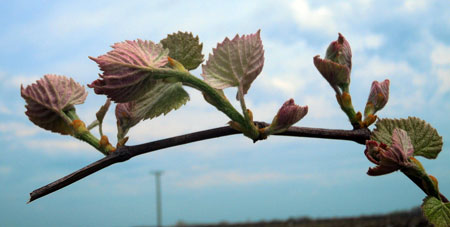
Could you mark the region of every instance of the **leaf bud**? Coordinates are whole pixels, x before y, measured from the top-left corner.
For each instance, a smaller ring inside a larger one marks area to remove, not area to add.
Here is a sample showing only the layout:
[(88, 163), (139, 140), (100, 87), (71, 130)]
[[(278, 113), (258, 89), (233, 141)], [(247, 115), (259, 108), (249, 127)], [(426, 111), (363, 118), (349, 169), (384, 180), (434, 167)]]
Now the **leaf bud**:
[(267, 130), (268, 134), (273, 134), (280, 133), (285, 131), (294, 124), (299, 121), (307, 114), (308, 110), (308, 106), (304, 106), (302, 107), (298, 105), (296, 105), (293, 99), (289, 99), (289, 100), (285, 102), (279, 110), (277, 114), (273, 119), (272, 123), (271, 124), (268, 128)]

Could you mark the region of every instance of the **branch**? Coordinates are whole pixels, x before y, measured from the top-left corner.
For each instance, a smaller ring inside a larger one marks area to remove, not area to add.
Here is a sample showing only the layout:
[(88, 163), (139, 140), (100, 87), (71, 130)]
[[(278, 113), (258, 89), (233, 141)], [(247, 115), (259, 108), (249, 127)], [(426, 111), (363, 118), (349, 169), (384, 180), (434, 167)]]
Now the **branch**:
[[(136, 156), (157, 150), (171, 147), (194, 142), (204, 140), (236, 134), (242, 133), (228, 126), (225, 126), (178, 136), (133, 146), (123, 146), (119, 148), (113, 153), (91, 164), (47, 185), (35, 190), (30, 193), (30, 199), (28, 203), (60, 189), (113, 164), (126, 161)], [(365, 141), (370, 138), (370, 132), (368, 129), (348, 130), (322, 129), (318, 128), (296, 127), (290, 127), (286, 132), (276, 135), (287, 136), (334, 139), (354, 141), (360, 144), (365, 144)], [(255, 122), (259, 128), (268, 126), (268, 124), (264, 122)]]

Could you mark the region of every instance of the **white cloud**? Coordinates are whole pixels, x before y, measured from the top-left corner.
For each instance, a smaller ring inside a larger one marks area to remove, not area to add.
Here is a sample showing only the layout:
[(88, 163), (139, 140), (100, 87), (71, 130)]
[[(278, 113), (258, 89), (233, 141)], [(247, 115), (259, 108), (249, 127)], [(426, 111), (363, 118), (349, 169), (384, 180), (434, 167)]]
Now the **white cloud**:
[[(362, 57), (357, 64), (355, 62), (354, 72), (351, 73), (359, 80), (358, 83), (364, 84), (368, 89), (373, 80), (382, 81), (388, 78), (391, 82), (390, 85), (390, 95), (387, 108), (390, 113), (405, 113), (413, 111), (417, 111), (426, 103), (424, 93), (425, 95), (426, 90), (430, 84), (431, 79), (416, 69), (416, 68), (406, 61), (398, 61), (386, 60), (378, 56), (374, 56), (366, 59)], [(356, 65), (361, 66), (363, 67), (357, 67)]]
[(16, 76), (12, 76), (8, 79), (4, 85), (5, 86), (12, 86), (17, 88), (18, 90), (22, 84), (25, 88), (25, 86), (30, 85), (40, 79), (40, 78), (41, 77), (32, 75), (28, 76), (22, 75), (18, 75)]
[(437, 69), (435, 72), (440, 83), (439, 84), (439, 92), (441, 93), (445, 93), (449, 91), (450, 91), (450, 68), (446, 68), (448, 69)]
[(359, 34), (350, 35), (351, 39), (352, 40), (349, 40), (353, 52), (363, 52), (367, 50), (376, 49), (380, 48), (383, 44), (384, 44), (385, 40), (384, 36), (381, 34), (368, 34), (364, 35), (357, 33)]
[(443, 44), (437, 44), (433, 49), (430, 56), (432, 64), (435, 65), (445, 65), (450, 66), (450, 46), (447, 46)]
[(265, 79), (263, 83), (269, 88), (274, 89), (276, 89), (282, 92), (285, 96), (290, 97), (294, 97), (296, 94), (296, 92), (305, 86), (305, 81), (300, 79), (294, 75), (288, 75), (284, 74), (283, 77), (284, 78), (278, 77)]
[(77, 140), (74, 138), (62, 138), (60, 139), (29, 139), (23, 142), (26, 147), (27, 147), (50, 156), (78, 155), (78, 156), (93, 155), (97, 153), (100, 154), (99, 151), (82, 141)]
[(289, 173), (289, 174), (276, 171), (270, 171), (252, 172), (240, 170), (210, 170), (202, 168), (202, 171), (194, 171), (200, 174), (195, 174), (191, 176), (186, 176), (186, 174), (177, 174), (175, 171), (170, 174), (171, 181), (175, 187), (191, 189), (196, 189), (220, 186), (223, 187), (228, 187), (254, 185), (261, 184), (273, 184), (292, 181), (303, 181), (308, 184), (313, 184), (322, 187), (332, 187), (337, 185), (350, 183), (347, 181), (359, 181), (364, 175), (359, 168), (337, 170), (331, 173), (327, 172), (308, 171), (299, 173)]
[(439, 81), (438, 85), (439, 89), (438, 90), (440, 94), (446, 93), (446, 92), (450, 91), (450, 46), (445, 45), (440, 43), (436, 43), (430, 55), (430, 60), (432, 64), (432, 73), (436, 76), (438, 81)]
[(423, 0), (404, 0), (402, 8), (405, 10), (409, 12), (413, 12), (426, 9), (428, 7), (428, 3), (431, 1)]
[(312, 118), (316, 120), (325, 120), (334, 118), (339, 114), (340, 114), (339, 106), (335, 103), (336, 101), (332, 98), (334, 97), (328, 97), (328, 95), (323, 95), (319, 96), (306, 96), (304, 99), (304, 103), (301, 105), (308, 105), (308, 114), (304, 117), (311, 118)]
[(352, 74), (358, 77), (363, 77), (368, 78), (371, 80), (383, 80), (387, 78), (391, 78), (396, 77), (403, 75), (411, 75), (412, 73), (416, 74), (409, 64), (405, 61), (399, 61), (397, 62), (384, 60), (384, 59), (378, 56), (374, 56), (367, 59), (360, 58), (358, 64), (355, 64), (355, 68), (353, 70)]
[(0, 166), (0, 176), (4, 176), (8, 175), (12, 172), (12, 168), (8, 166)]
[(303, 28), (307, 28), (317, 30), (331, 34), (335, 34), (337, 30), (337, 26), (335, 23), (335, 19), (331, 10), (324, 6), (319, 7), (313, 9), (310, 5), (307, 0), (296, 0), (291, 3), (291, 7), (293, 16), (298, 24)]
[(313, 57), (317, 54), (305, 40), (298, 40), (292, 43), (285, 43), (273, 40), (267, 39), (264, 42), (266, 53), (266, 61), (262, 75), (255, 81), (254, 86), (260, 86), (265, 90), (267, 94), (275, 95), (275, 97), (271, 96), (270, 98), (281, 98), (285, 100), (298, 97), (304, 94), (306, 89), (313, 84), (316, 88), (317, 81), (321, 80), (312, 62)]
[(23, 137), (33, 136), (34, 135), (38, 133), (41, 129), (36, 126), (31, 126), (28, 124), (26, 124), (18, 122), (0, 122), (0, 132), (3, 133), (8, 136)]
[(1, 102), (0, 103), (0, 114), (11, 114), (12, 112), (8, 107)]
[(299, 176), (283, 174), (284, 173), (269, 172), (253, 173), (234, 171), (209, 171), (209, 172), (191, 177), (185, 178), (175, 183), (176, 187), (191, 188), (199, 188), (219, 186), (242, 185), (248, 185), (262, 183), (286, 181), (289, 180), (303, 178), (311, 178), (312, 176)]

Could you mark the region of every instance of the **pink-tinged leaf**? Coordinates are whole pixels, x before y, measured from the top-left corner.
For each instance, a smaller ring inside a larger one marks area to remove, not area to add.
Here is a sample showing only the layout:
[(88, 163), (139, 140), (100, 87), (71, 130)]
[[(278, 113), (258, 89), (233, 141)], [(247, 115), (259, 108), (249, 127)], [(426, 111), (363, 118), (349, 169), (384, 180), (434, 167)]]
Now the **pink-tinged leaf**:
[(373, 168), (369, 168), (368, 174), (372, 176), (376, 176), (386, 174), (400, 169), (406, 167), (410, 167), (414, 165), (408, 158), (413, 155), (414, 151), (411, 141), (406, 131), (397, 128), (393, 130), (392, 139), (392, 144), (389, 148), (387, 145), (371, 140), (366, 141), (366, 147), (365, 154), (367, 158), (377, 166)]
[(397, 151), (396, 153), (401, 153), (403, 159), (407, 159), (407, 158), (412, 156), (414, 152), (414, 149), (411, 140), (406, 131), (405, 131), (401, 129), (397, 128), (393, 130), (392, 139), (392, 143), (391, 148)]
[(231, 40), (227, 38), (215, 48), (213, 50), (213, 55), (210, 54), (208, 60), (205, 65), (202, 65), (202, 76), (209, 85), (217, 89), (222, 89), (236, 86), (238, 87), (242, 85), (243, 93), (246, 94), (252, 83), (261, 72), (264, 64), (264, 51), (262, 41), (260, 37), (260, 29), (254, 34), (241, 36), (237, 35)]
[(150, 41), (144, 41), (139, 39), (134, 41), (128, 41), (117, 43), (112, 46), (113, 50), (104, 55), (102, 55), (97, 58), (89, 57), (98, 64), (103, 73), (98, 80), (87, 86), (93, 88), (96, 94), (104, 94), (116, 102), (128, 102), (136, 99), (144, 94), (156, 84), (155, 80), (151, 78), (152, 74), (150, 70), (164, 66), (167, 62), (168, 50), (164, 49), (161, 44), (156, 44)]
[(349, 83), (350, 85), (350, 69), (345, 65), (334, 62), (331, 60), (325, 59), (321, 59), (319, 55), (318, 55), (314, 57), (314, 64), (323, 77), (328, 81), (332, 88), (333, 87), (337, 92), (339, 87), (343, 87), (348, 86)]
[[(367, 140), (366, 143), (366, 148), (364, 152), (367, 158), (373, 163), (377, 165), (379, 164), (380, 157), (379, 156), (379, 148), (382, 144), (380, 145), (378, 142), (370, 140)], [(383, 150), (385, 147), (384, 145)]]
[(272, 134), (280, 133), (285, 131), (294, 124), (301, 120), (307, 113), (308, 111), (308, 107), (306, 106), (301, 107), (301, 106), (295, 104), (295, 103), (293, 99), (289, 99), (289, 100), (285, 102), (279, 110), (277, 114), (274, 118), (271, 124), (268, 129), (271, 133)]
[(337, 40), (332, 42), (327, 49), (325, 59), (327, 59), (340, 64), (345, 65), (351, 70), (352, 66), (352, 54), (351, 50), (350, 45), (343, 35), (340, 33), (337, 35), (339, 35)]
[(26, 101), (26, 114), (33, 123), (45, 129), (62, 134), (70, 134), (72, 129), (69, 124), (70, 122), (64, 112), (73, 108), (77, 104), (82, 104), (86, 98), (87, 94), (83, 86), (77, 83), (72, 79), (64, 76), (54, 75), (46, 75), (35, 83), (26, 87), (21, 86), (21, 95)]
[(389, 98), (389, 89), (390, 81), (387, 79), (382, 82), (374, 81), (373, 81), (368, 99), (367, 103), (373, 105), (373, 110), (369, 109), (369, 113), (364, 113), (367, 114), (373, 114), (378, 111), (382, 109), (387, 103)]
[(99, 110), (97, 111), (96, 116), (97, 119), (100, 125), (102, 123), (105, 116), (107, 112), (108, 111), (111, 104), (111, 100), (108, 98), (105, 103), (105, 104), (101, 106)]
[(130, 128), (137, 124), (141, 119), (137, 119), (132, 113), (132, 109), (133, 109), (135, 105), (134, 101), (126, 103), (117, 103), (115, 111), (115, 113), (117, 121), (118, 135), (117, 134), (118, 140), (120, 140), (125, 137), (125, 136)]
[(378, 176), (388, 174), (396, 171), (400, 168), (393, 166), (384, 166), (378, 165), (380, 166), (371, 167), (370, 166), (367, 172), (367, 174), (370, 176)]

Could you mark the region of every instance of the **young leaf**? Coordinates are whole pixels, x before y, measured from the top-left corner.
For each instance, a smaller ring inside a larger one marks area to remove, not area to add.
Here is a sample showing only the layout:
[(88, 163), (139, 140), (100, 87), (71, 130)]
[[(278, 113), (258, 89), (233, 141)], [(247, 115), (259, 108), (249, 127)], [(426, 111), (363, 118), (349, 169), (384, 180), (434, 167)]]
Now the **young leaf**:
[(342, 88), (346, 86), (350, 83), (350, 69), (345, 65), (337, 63), (327, 59), (321, 59), (319, 55), (315, 56), (313, 60), (314, 64), (318, 70), (322, 75), (329, 83), (334, 90), (339, 94), (341, 93), (338, 89), (338, 87)]
[(202, 67), (202, 76), (209, 85), (217, 89), (223, 89), (229, 87), (242, 86), (243, 94), (246, 94), (251, 84), (261, 72), (264, 64), (264, 51), (262, 42), (260, 36), (260, 29), (254, 34), (241, 36), (237, 35), (231, 40), (227, 38), (215, 48), (213, 50), (213, 55), (210, 54), (207, 62)]
[(395, 128), (399, 128), (405, 130), (410, 138), (414, 149), (414, 156), (422, 156), (426, 158), (433, 159), (437, 157), (442, 148), (443, 143), (442, 138), (438, 133), (431, 125), (420, 119), (415, 117), (409, 117), (406, 119), (382, 119), (377, 122), (375, 126), (376, 126), (371, 135), (371, 140), (373, 140), (386, 144), (390, 146), (392, 143), (392, 133)]
[(96, 120), (98, 124), (99, 128), (99, 132), (101, 136), (103, 136), (103, 132), (102, 127), (103, 120), (110, 106), (111, 102), (112, 101), (108, 98), (105, 103), (105, 104), (101, 106), (99, 110), (97, 111), (96, 116), (97, 120)]
[(194, 37), (192, 33), (184, 32), (174, 33), (169, 35), (164, 39), (160, 41), (164, 48), (169, 49), (169, 56), (174, 59), (181, 63), (187, 70), (192, 70), (197, 68), (203, 61), (203, 57), (202, 50), (203, 44), (199, 42), (198, 36)]
[(82, 104), (86, 98), (87, 94), (83, 86), (77, 83), (72, 79), (64, 76), (54, 75), (47, 74), (33, 84), (26, 87), (21, 86), (21, 95), (25, 100), (27, 104), (26, 107), (27, 111), (25, 113), (33, 123), (40, 127), (53, 132), (60, 133), (64, 135), (71, 134), (72, 127), (70, 125), (70, 120), (68, 120), (63, 111), (73, 109), (75, 104)]
[(392, 144), (389, 148), (384, 144), (379, 144), (377, 141), (369, 140), (366, 141), (366, 149), (364, 152), (367, 158), (377, 166), (373, 168), (369, 168), (367, 174), (371, 176), (377, 176), (390, 173), (403, 168), (408, 168), (413, 166), (413, 164), (410, 160), (410, 158), (413, 154), (414, 150), (407, 132), (401, 129), (397, 128), (393, 130), (392, 139)]
[(423, 213), (429, 222), (433, 224), (436, 227), (445, 227), (450, 226), (450, 203), (444, 203), (436, 198), (431, 196), (429, 196), (424, 199), (424, 201), (422, 205), (422, 209)]
[(366, 105), (364, 113), (365, 118), (371, 114), (374, 114), (385, 106), (388, 101), (389, 97), (389, 87), (390, 81), (387, 79), (382, 82), (374, 81), (373, 82), (370, 91), (370, 92)]
[(104, 94), (116, 102), (128, 102), (136, 99), (145, 94), (148, 89), (150, 89), (157, 84), (151, 77), (151, 70), (157, 68), (164, 66), (167, 62), (167, 58), (168, 50), (164, 49), (160, 44), (156, 44), (150, 41), (144, 41), (139, 39), (134, 41), (128, 41), (117, 43), (112, 46), (113, 50), (104, 55), (102, 55), (97, 58), (89, 57), (98, 64), (103, 73), (101, 76), (87, 87), (94, 88), (95, 94)]
[(189, 99), (188, 93), (182, 88), (181, 83), (167, 83), (159, 82), (142, 97), (134, 101), (126, 103), (119, 103), (116, 107), (116, 114), (119, 140), (124, 137), (129, 129), (134, 126), (142, 120), (156, 117), (162, 114), (166, 114), (172, 110), (177, 109), (187, 102)]
[(303, 106), (303, 107), (295, 104), (294, 100), (291, 98), (285, 102), (279, 110), (277, 114), (273, 119), (271, 124), (270, 125), (267, 129), (270, 133), (271, 134), (281, 133), (285, 131), (294, 124), (301, 120), (307, 113), (308, 111), (308, 106)]
[(98, 111), (97, 110), (96, 117), (99, 122), (100, 125), (102, 123), (105, 116), (110, 106), (111, 102), (111, 100), (109, 99), (107, 99), (104, 105), (102, 105)]

